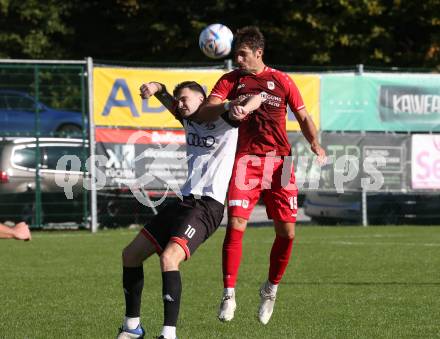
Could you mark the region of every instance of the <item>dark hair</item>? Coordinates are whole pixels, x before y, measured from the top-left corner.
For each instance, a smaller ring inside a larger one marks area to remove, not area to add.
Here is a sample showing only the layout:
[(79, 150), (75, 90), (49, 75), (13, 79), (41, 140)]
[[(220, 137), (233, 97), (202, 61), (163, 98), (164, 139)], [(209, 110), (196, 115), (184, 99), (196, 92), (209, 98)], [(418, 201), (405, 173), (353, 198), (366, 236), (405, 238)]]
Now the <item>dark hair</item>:
[(206, 94), (204, 90), (200, 84), (194, 81), (185, 81), (183, 82), (182, 82), (177, 85), (176, 86), (173, 91), (173, 96), (175, 97), (177, 96), (179, 92), (185, 88), (189, 88), (190, 90), (198, 92), (202, 94), (205, 100), (206, 98)]
[(264, 51), (265, 44), (265, 40), (263, 35), (257, 26), (247, 26), (240, 29), (238, 29), (234, 37), (234, 49), (244, 45), (249, 48), (254, 52), (260, 48)]

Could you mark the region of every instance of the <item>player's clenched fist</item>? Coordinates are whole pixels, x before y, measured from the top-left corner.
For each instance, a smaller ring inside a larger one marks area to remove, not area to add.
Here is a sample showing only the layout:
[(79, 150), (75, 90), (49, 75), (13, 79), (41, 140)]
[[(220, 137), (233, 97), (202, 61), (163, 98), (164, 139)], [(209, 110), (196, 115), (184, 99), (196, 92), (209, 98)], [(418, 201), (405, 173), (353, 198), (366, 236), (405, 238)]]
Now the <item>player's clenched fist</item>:
[(143, 84), (140, 87), (140, 95), (143, 99), (147, 99), (154, 95), (154, 94), (158, 92), (162, 89), (160, 84), (156, 82), (151, 82)]
[(256, 109), (259, 108), (262, 102), (262, 99), (260, 95), (253, 95), (244, 99), (236, 99), (230, 102), (229, 109), (229, 116), (231, 120), (239, 121), (244, 119)]
[(238, 105), (236, 106), (234, 105), (230, 107), (229, 116), (231, 120), (239, 121), (243, 119), (250, 113), (244, 106)]

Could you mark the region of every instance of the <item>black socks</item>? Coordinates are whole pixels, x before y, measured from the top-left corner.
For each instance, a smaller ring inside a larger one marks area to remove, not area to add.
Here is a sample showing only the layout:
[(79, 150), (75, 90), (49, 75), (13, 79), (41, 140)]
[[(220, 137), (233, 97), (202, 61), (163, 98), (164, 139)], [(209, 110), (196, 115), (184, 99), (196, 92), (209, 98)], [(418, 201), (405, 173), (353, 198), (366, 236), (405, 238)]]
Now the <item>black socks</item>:
[(125, 315), (128, 317), (140, 317), (140, 311), (142, 291), (144, 283), (144, 279), (143, 266), (138, 267), (123, 267), (123, 286), (126, 304), (126, 311)]
[(163, 286), (162, 290), (164, 307), (164, 326), (172, 326), (176, 327), (180, 305), (180, 302), (182, 287), (180, 271), (168, 271), (166, 272), (162, 272), (162, 276)]

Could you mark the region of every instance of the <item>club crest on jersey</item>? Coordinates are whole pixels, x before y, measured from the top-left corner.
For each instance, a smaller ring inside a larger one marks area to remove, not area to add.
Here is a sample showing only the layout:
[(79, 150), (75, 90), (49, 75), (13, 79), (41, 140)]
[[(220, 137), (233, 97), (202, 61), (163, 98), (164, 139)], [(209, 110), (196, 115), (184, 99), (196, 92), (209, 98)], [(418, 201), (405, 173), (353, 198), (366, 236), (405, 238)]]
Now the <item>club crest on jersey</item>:
[(240, 83), (237, 88), (238, 89), (244, 88), (245, 86), (245, 84), (244, 83)]
[(267, 87), (269, 90), (273, 90), (275, 87), (275, 85), (273, 81), (267, 81)]

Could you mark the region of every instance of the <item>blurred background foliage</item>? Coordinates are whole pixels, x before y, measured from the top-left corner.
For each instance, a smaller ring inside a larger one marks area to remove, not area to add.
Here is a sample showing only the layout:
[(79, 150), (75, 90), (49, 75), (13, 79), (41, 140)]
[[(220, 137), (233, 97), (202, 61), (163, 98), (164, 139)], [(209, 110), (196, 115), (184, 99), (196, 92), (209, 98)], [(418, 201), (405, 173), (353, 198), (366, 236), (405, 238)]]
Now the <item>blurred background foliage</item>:
[(198, 36), (202, 28), (211, 23), (220, 22), (234, 30), (245, 25), (258, 25), (267, 38), (266, 61), (271, 65), (339, 66), (361, 64), (380, 67), (400, 67), (440, 69), (440, 0), (415, 1), (411, 0), (317, 0), (305, 1), (283, 0), (260, 1), (242, 0), (238, 2), (218, 0), (189, 0), (185, 1), (157, 0), (143, 1), (137, 0), (73, 1), (47, 0), (43, 1), (31, 0), (14, 1), (10, 0), (0, 0), (0, 58), (82, 59), (87, 56), (103, 60), (118, 60), (142, 62), (204, 62), (208, 61), (198, 48)]

